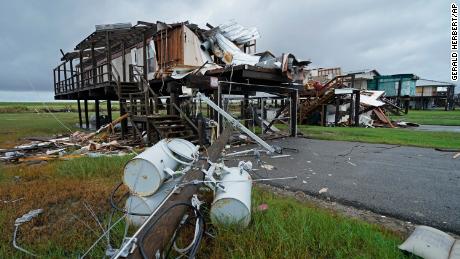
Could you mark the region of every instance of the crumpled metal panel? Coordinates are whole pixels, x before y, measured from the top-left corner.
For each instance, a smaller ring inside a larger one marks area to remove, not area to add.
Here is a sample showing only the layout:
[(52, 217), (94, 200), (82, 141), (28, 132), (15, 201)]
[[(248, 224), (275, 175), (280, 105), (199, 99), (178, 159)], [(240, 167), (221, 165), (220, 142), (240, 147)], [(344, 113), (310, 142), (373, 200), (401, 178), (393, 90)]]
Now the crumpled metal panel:
[(229, 54), (232, 56), (227, 58), (223, 58), (223, 61), (228, 64), (239, 65), (245, 64), (250, 65), (254, 65), (259, 62), (260, 58), (259, 56), (256, 56), (245, 53), (239, 49), (236, 45), (220, 33), (216, 33), (215, 36), (217, 43), (223, 52), (225, 57), (225, 54)]
[(238, 43), (236, 44), (241, 44), (260, 38), (260, 35), (256, 27), (253, 27), (247, 28), (237, 23), (233, 20), (218, 26), (219, 30), (220, 30), (221, 34), (231, 41)]

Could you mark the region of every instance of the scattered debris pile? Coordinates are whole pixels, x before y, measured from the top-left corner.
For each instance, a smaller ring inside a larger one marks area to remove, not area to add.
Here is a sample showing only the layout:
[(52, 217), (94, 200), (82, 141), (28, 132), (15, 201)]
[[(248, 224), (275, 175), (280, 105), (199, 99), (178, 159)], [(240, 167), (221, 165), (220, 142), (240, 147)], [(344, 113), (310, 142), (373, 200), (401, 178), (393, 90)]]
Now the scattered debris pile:
[(418, 127), (419, 125), (415, 123), (408, 122), (402, 121), (393, 121), (386, 115), (389, 113), (400, 115), (401, 108), (397, 106), (385, 98), (385, 91), (378, 91), (364, 90), (360, 92), (360, 108), (359, 117), (360, 125), (367, 127), (392, 127), (390, 128), (399, 127), (403, 128), (412, 127)]
[(94, 132), (84, 132), (78, 131), (74, 132), (68, 136), (60, 136), (56, 138), (29, 138), (30, 142), (25, 144), (19, 145), (9, 149), (0, 149), (0, 161), (14, 163), (23, 162), (32, 163), (60, 159), (69, 159), (84, 156), (89, 156), (93, 157), (105, 155), (124, 155), (133, 151), (133, 143), (128, 140), (122, 139), (119, 133), (114, 130), (115, 125), (127, 117), (125, 116), (117, 119)]
[(382, 99), (385, 93), (384, 91), (366, 91), (360, 91), (360, 104), (359, 119), (360, 125), (364, 125), (366, 127), (395, 127), (390, 118), (386, 115), (387, 107), (386, 109), (387, 104)]
[(385, 98), (385, 91), (361, 90), (350, 88), (341, 81), (336, 78), (323, 85), (317, 81), (307, 83), (308, 87), (314, 89), (315, 97), (307, 97), (301, 102), (300, 109), (300, 121), (306, 121), (310, 124), (321, 124), (325, 126), (333, 125), (338, 126), (346, 126), (381, 127), (387, 127), (391, 128), (398, 127), (415, 127), (419, 124), (402, 121), (392, 121), (387, 114), (393, 114), (400, 115), (402, 109), (392, 102)]

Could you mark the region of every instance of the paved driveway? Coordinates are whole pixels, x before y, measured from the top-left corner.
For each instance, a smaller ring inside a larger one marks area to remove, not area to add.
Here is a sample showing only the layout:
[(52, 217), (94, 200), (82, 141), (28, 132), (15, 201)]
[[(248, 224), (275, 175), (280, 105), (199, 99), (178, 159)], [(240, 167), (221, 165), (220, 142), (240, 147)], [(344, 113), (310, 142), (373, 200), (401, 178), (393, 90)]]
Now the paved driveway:
[[(455, 233), (460, 234), (460, 158), (452, 159), (453, 153), (440, 152), (433, 149), (395, 146), (391, 145), (350, 142), (314, 140), (302, 138), (286, 138), (271, 142), (282, 147), (296, 148), (300, 151), (296, 153), (285, 151), (291, 157), (275, 158), (262, 156), (262, 160), (266, 162), (268, 170), (254, 166), (256, 169), (254, 177), (272, 177), (299, 176), (296, 180), (272, 181), (270, 184), (338, 201), (345, 204), (367, 209), (375, 212), (409, 221), (418, 224), (425, 224)], [(328, 190), (319, 194), (321, 190)]]

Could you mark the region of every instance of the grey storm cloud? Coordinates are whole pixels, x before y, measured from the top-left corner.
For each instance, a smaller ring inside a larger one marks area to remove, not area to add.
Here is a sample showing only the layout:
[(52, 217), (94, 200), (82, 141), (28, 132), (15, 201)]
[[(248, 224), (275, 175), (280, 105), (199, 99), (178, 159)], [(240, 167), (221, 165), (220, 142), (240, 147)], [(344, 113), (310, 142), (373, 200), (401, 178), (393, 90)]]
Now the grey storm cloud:
[(60, 56), (59, 48), (65, 51), (72, 50), (77, 43), (93, 31), (95, 24), (126, 22), (134, 23), (139, 20), (175, 22), (188, 20), (203, 27), (208, 22), (214, 25), (233, 19), (246, 26), (255, 26), (259, 29), (261, 36), (257, 43), (257, 51), (269, 50), (277, 54), (289, 52), (303, 59), (310, 59), (314, 67), (340, 66), (345, 71), (354, 71), (364, 69), (376, 69), (384, 74), (403, 73), (414, 73), (424, 78), (448, 81), (450, 73), (450, 1), (400, 1), (396, 0), (378, 1), (353, 0), (349, 1), (316, 1), (312, 0), (296, 1), (257, 0), (213, 1), (127, 1), (121, 0), (107, 1), (72, 1), (68, 0), (54, 1), (19, 1), (3, 1), (0, 13), (0, 90), (16, 90), (27, 91), (32, 89), (47, 91), (52, 91), (52, 68), (58, 64)]

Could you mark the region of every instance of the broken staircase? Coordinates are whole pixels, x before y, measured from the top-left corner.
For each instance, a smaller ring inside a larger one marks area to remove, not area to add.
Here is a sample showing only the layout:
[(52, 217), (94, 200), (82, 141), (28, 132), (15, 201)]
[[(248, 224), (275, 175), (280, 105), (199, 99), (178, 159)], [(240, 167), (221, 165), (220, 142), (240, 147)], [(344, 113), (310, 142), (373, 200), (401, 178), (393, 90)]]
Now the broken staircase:
[[(164, 115), (159, 113), (155, 113), (153, 106), (158, 99), (156, 95), (150, 87), (147, 81), (141, 76), (134, 77), (135, 82), (125, 82), (121, 83), (117, 72), (115, 71), (117, 82), (117, 87), (116, 91), (120, 101), (124, 99), (124, 102), (120, 102), (124, 110), (129, 114), (128, 118), (134, 130), (134, 134), (138, 136), (146, 137), (148, 144), (152, 144), (164, 138), (180, 138), (188, 140), (194, 144), (198, 144), (198, 134), (194, 125), (183, 113), (176, 105), (175, 108), (182, 115)], [(142, 74), (141, 70), (136, 73)]]
[(309, 115), (314, 111), (323, 105), (329, 104), (333, 100), (335, 95), (334, 90), (340, 88), (344, 86), (343, 82), (345, 77), (343, 76), (338, 76), (326, 83), (322, 89), (318, 91), (316, 97), (306, 99), (302, 100), (299, 106), (300, 112), (298, 113), (299, 117), (299, 121), (302, 122)]

